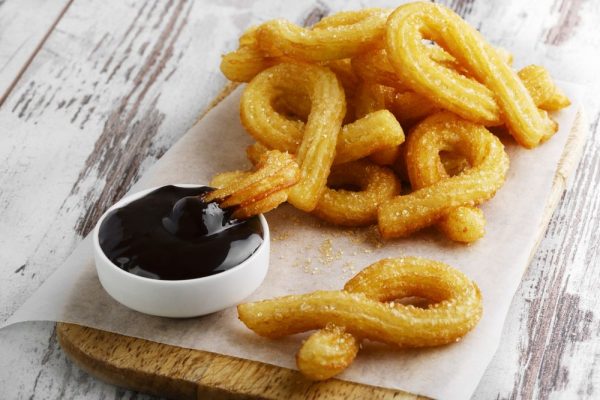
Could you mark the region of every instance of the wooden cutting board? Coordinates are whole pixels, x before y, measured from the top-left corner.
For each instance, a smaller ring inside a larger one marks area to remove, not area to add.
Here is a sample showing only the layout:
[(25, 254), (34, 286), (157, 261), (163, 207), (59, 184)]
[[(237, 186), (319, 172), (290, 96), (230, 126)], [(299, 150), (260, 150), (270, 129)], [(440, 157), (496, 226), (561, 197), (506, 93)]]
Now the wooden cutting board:
[[(57, 335), (63, 351), (81, 368), (92, 375), (112, 384), (142, 392), (174, 399), (228, 398), (305, 399), (423, 399), (424, 397), (404, 392), (333, 379), (323, 382), (313, 382), (306, 379), (297, 371), (254, 361), (198, 350), (187, 349), (107, 332), (73, 324), (57, 323)], [(530, 256), (532, 258), (539, 243), (542, 239), (548, 223), (566, 187), (567, 180), (578, 164), (585, 140), (587, 126), (583, 110), (579, 109), (554, 179), (552, 191), (546, 203), (544, 222), (539, 228), (537, 243)], [(225, 88), (208, 109), (213, 108), (237, 86), (232, 84)]]

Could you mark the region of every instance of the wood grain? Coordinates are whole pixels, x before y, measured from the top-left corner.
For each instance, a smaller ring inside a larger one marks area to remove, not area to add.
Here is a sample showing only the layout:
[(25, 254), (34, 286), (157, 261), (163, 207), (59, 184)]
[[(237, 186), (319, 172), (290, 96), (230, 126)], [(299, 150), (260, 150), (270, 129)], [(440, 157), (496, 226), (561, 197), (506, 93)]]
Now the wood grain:
[(0, 2), (0, 106), (2, 104), (20, 77), (24, 72), (43, 45), (45, 41), (70, 4), (71, 0), (50, 1), (30, 0), (9, 0)]
[[(358, 1), (337, 0), (318, 2), (230, 1), (198, 5), (173, 1), (128, 2), (75, 0), (39, 50), (20, 59), (32, 59), (20, 79), (1, 77), (0, 82), (17, 82), (0, 109), (0, 198), (0, 317), (3, 321), (35, 290), (70, 253), (111, 196), (104, 188), (114, 184), (116, 197), (193, 123), (225, 80), (217, 72), (219, 53), (234, 46), (237, 35), (247, 25), (280, 15), (298, 21), (312, 14), (366, 6)], [(600, 18), (600, 3), (592, 1), (548, 0), (534, 2), (508, 1), (453, 0), (447, 2), (494, 43), (512, 50), (519, 65), (541, 61), (559, 79), (585, 83), (589, 90), (584, 100), (590, 119), (590, 134), (580, 166), (560, 204), (509, 311), (500, 349), (477, 390), (474, 398), (596, 398), (600, 380), (598, 369), (600, 322), (594, 311), (600, 304), (594, 290), (600, 282), (600, 248), (595, 234), (600, 230), (600, 143), (598, 123), (600, 119), (600, 90), (597, 22)], [(145, 397), (104, 384), (78, 371), (60, 352), (51, 324), (37, 322), (0, 330), (0, 398), (141, 398)], [(9, 21), (20, 21), (15, 32), (22, 37), (54, 23), (56, 14), (44, 12), (44, 5), (19, 8), (18, 4), (39, 4), (32, 1), (0, 1), (0, 61), (5, 48), (14, 48), (15, 36), (2, 34)], [(123, 154), (94, 157), (92, 153), (110, 115), (115, 115), (127, 94), (132, 92), (120, 118), (113, 117), (117, 140), (126, 140), (130, 148)], [(151, 140), (132, 138), (138, 124), (157, 130)], [(124, 172), (124, 182), (104, 169), (100, 165), (112, 165)], [(154, 62), (147, 55), (157, 46), (161, 46)], [(371, 5), (396, 5), (396, 1), (368, 3)], [(168, 34), (167, 43), (159, 45), (158, 38)], [(126, 119), (139, 97), (137, 111)], [(173, 41), (173, 54), (168, 57), (169, 40)], [(17, 12), (6, 15), (10, 3)], [(44, 207), (36, 207), (42, 192)], [(178, 7), (182, 7), (177, 19), (172, 18)]]
[(308, 380), (296, 371), (202, 351), (179, 348), (69, 324), (59, 324), (58, 337), (63, 350), (82, 368), (93, 375), (113, 384), (153, 394), (175, 399), (227, 398), (302, 399), (320, 398), (325, 399), (425, 399), (407, 393), (335, 380), (315, 383)]

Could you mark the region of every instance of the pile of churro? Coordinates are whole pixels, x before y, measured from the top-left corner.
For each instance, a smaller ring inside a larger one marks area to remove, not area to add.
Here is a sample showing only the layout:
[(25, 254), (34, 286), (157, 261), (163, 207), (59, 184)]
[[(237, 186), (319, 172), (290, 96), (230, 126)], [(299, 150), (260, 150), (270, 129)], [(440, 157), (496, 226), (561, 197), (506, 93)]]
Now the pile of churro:
[[(241, 96), (240, 113), (242, 124), (255, 143), (245, 150), (254, 167), (253, 171), (230, 171), (216, 176), (210, 185), (220, 188), (210, 195), (224, 207), (235, 206), (240, 218), (272, 210), (284, 202), (338, 226), (377, 225), (383, 239), (405, 237), (432, 225), (453, 242), (472, 243), (485, 235), (485, 217), (478, 205), (491, 199), (504, 183), (510, 161), (497, 132), (507, 132), (520, 146), (531, 149), (550, 139), (559, 128), (549, 113), (566, 107), (571, 103), (542, 66), (531, 65), (517, 71), (512, 68), (512, 54), (494, 46), (450, 9), (440, 5), (420, 2), (403, 5), (394, 10), (370, 9), (336, 13), (307, 28), (282, 20), (273, 20), (248, 30), (240, 37), (238, 49), (223, 56), (221, 70), (231, 81), (247, 83)], [(401, 346), (433, 346), (454, 342), (473, 328), (481, 316), (481, 299), (476, 285), (452, 268), (431, 260), (409, 258), (379, 261), (361, 272), (340, 291), (312, 293), (238, 306), (240, 318), (251, 330), (271, 338), (319, 328), (303, 345), (297, 357), (299, 369), (312, 379), (326, 379), (342, 371), (354, 359), (363, 338)], [(426, 297), (432, 303), (424, 309), (393, 301), (406, 296)]]

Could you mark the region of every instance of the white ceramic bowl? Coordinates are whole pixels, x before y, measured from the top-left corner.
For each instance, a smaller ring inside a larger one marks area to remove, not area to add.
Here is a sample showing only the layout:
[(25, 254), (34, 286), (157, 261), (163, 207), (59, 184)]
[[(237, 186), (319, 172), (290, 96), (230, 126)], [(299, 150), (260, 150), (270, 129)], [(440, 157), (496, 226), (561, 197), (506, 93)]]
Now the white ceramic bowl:
[[(268, 225), (263, 215), (259, 215), (264, 237), (263, 243), (259, 247), (249, 258), (238, 265), (226, 271), (210, 276), (194, 279), (174, 281), (159, 280), (142, 277), (123, 270), (111, 262), (101, 249), (99, 241), (99, 227), (108, 213), (146, 195), (157, 188), (151, 188), (125, 197), (106, 211), (99, 220), (93, 232), (93, 242), (96, 268), (101, 284), (110, 296), (120, 303), (134, 310), (150, 315), (181, 318), (205, 315), (236, 305), (257, 289), (264, 279), (268, 270), (270, 249), (270, 237)], [(176, 184), (180, 187), (197, 187), (200, 185)]]

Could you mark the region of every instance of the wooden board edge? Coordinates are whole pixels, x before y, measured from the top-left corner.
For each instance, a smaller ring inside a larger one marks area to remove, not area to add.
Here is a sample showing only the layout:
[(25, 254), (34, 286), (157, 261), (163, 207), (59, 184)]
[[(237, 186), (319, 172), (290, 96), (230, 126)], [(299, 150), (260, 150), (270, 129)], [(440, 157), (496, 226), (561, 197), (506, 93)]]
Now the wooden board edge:
[(413, 400), (426, 398), (405, 392), (333, 379), (325, 382), (313, 382), (306, 379), (297, 371), (268, 364), (197, 350), (183, 348), (117, 334), (69, 323), (57, 323), (58, 340), (65, 354), (77, 365), (92, 376), (114, 385), (150, 394), (176, 399), (226, 398), (231, 399), (259, 398), (264, 399), (299, 399), (310, 398), (333, 399), (386, 399)]
[(527, 268), (535, 256), (539, 246), (545, 235), (547, 228), (565, 190), (566, 190), (569, 179), (577, 167), (582, 156), (588, 130), (587, 117), (584, 109), (580, 106), (576, 113), (571, 130), (568, 137), (555, 174), (553, 181), (551, 193), (545, 206), (544, 212), (534, 247), (533, 247), (528, 260)]
[[(156, 360), (149, 359), (162, 349), (156, 347), (154, 342), (150, 342), (122, 335), (116, 335), (104, 331), (73, 324), (63, 323), (57, 323), (56, 328), (58, 341), (62, 349), (69, 359), (85, 371), (96, 378), (111, 384), (149, 394), (176, 399), (196, 399), (196, 385), (187, 378), (176, 376), (167, 375), (156, 366)], [(178, 351), (178, 348), (169, 348), (169, 361), (161, 360), (162, 365), (176, 365), (180, 363), (181, 356), (186, 359), (194, 355)], [(137, 368), (138, 362), (144, 368)], [(143, 352), (136, 351), (143, 348)]]
[[(424, 397), (405, 392), (333, 379), (325, 382), (312, 382), (306, 379), (297, 371), (255, 361), (241, 359), (224, 355), (163, 344), (67, 323), (57, 323), (57, 333), (59, 342), (66, 355), (83, 370), (108, 383), (146, 393), (177, 399), (230, 398), (301, 399), (306, 398), (343, 399), (424, 399)], [(529, 261), (533, 258), (550, 220), (566, 187), (568, 179), (580, 160), (587, 131), (585, 113), (581, 107), (577, 113), (554, 178), (551, 194), (545, 208), (544, 216)], [(199, 117), (198, 121), (240, 85), (229, 82)]]

